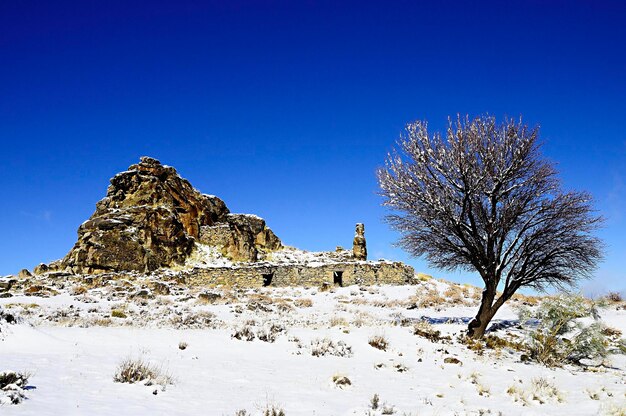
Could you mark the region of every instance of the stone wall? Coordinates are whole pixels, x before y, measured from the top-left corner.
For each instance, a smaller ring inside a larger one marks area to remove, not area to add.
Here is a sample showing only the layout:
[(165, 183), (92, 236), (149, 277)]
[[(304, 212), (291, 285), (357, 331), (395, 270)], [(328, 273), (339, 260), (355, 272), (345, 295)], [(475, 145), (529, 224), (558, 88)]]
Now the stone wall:
[(199, 241), (204, 244), (212, 246), (223, 247), (227, 246), (230, 242), (231, 234), (230, 226), (227, 224), (219, 224), (212, 226), (204, 226), (200, 227)]
[(185, 274), (185, 283), (192, 286), (221, 285), (244, 287), (261, 287), (269, 283), (269, 286), (320, 286), (324, 284), (333, 284), (345, 286), (354, 285), (392, 284), (397, 285), (411, 283), (414, 276), (413, 268), (400, 262), (372, 262), (343, 262), (322, 265), (314, 267), (289, 264), (283, 265), (264, 263), (233, 267), (197, 268)]

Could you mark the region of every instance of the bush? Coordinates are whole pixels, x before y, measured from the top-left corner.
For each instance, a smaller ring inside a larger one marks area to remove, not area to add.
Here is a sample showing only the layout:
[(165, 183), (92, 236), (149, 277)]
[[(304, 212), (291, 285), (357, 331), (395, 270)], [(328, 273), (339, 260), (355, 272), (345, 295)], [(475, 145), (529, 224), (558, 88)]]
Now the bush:
[(443, 340), (450, 340), (450, 337), (442, 337), (440, 331), (436, 330), (430, 323), (424, 320), (416, 322), (413, 329), (413, 334), (427, 339), (432, 342), (437, 342)]
[[(578, 362), (584, 358), (592, 359), (605, 357), (608, 352), (608, 338), (603, 332), (598, 313), (594, 304), (581, 296), (560, 295), (555, 297), (546, 299), (534, 312), (524, 309), (520, 309), (520, 319), (525, 322), (531, 319), (538, 320), (536, 328), (529, 330), (527, 347), (530, 358), (548, 366), (558, 366), (564, 361)], [(588, 326), (584, 326), (577, 319), (591, 316), (597, 321)]]
[(605, 297), (606, 300), (613, 303), (618, 303), (623, 301), (622, 295), (618, 292), (609, 292)]
[(341, 357), (348, 357), (352, 356), (352, 352), (351, 347), (342, 341), (334, 342), (328, 338), (324, 338), (322, 339), (316, 339), (311, 341), (311, 352), (312, 356), (319, 357), (329, 355)]
[(374, 394), (370, 401), (370, 407), (373, 409), (371, 410), (376, 410), (380, 407), (379, 406), (380, 399), (378, 394)]
[(176, 328), (181, 329), (194, 329), (215, 328), (221, 323), (215, 319), (216, 315), (207, 311), (195, 311), (187, 308), (180, 310), (176, 310), (173, 316), (169, 320), (170, 324)]
[(537, 401), (540, 405), (550, 401), (559, 403), (565, 401), (562, 394), (557, 387), (545, 378), (541, 377), (531, 379), (529, 388), (524, 388), (520, 379), (518, 384), (511, 385), (507, 390), (506, 393), (510, 395), (515, 402), (520, 402), (525, 406), (529, 405), (531, 401)]
[(296, 299), (294, 302), (294, 306), (304, 308), (312, 307), (313, 305), (313, 303), (311, 299), (309, 298), (303, 298), (299, 299)]
[(22, 373), (11, 371), (0, 372), (0, 390), (4, 389), (10, 385), (15, 385), (23, 388), (27, 385), (29, 377), (30, 377), (30, 373)]
[(285, 327), (279, 324), (272, 322), (267, 322), (257, 327), (257, 322), (253, 320), (249, 320), (239, 327), (236, 327), (231, 335), (231, 337), (239, 340), (252, 341), (257, 338), (262, 341), (272, 343), (274, 342), (280, 334), (286, 333)]
[(231, 335), (231, 337), (240, 340), (248, 341), (252, 341), (255, 339), (256, 335), (253, 327), (256, 323), (253, 321), (249, 321), (234, 329), (234, 331)]
[(123, 310), (119, 309), (113, 309), (111, 312), (111, 316), (117, 318), (126, 318), (127, 316), (125, 312)]
[(9, 404), (13, 404), (15, 405), (21, 403), (26, 397), (24, 392), (31, 374), (29, 373), (22, 373), (11, 371), (0, 372), (0, 405)]
[(553, 401), (562, 402), (563, 400), (562, 394), (555, 385), (551, 383), (546, 379), (542, 377), (531, 379), (531, 387), (530, 391), (532, 396), (532, 399), (537, 401), (541, 404), (543, 404), (547, 401)]
[(259, 340), (266, 342), (273, 343), (279, 335), (286, 332), (285, 327), (279, 324), (273, 322), (269, 322), (258, 328), (256, 335)]

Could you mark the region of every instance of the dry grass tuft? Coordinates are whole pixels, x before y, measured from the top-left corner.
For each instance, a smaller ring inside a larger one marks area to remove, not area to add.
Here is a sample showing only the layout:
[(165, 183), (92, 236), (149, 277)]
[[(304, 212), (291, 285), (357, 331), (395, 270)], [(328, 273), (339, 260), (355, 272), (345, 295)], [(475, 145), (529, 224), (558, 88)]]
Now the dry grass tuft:
[(329, 321), (329, 325), (332, 327), (341, 326), (348, 326), (348, 324), (347, 320), (343, 317), (337, 316), (332, 316)]
[(123, 309), (114, 309), (112, 310), (111, 311), (111, 317), (120, 318), (127, 318), (127, 316)]
[(386, 351), (389, 345), (388, 341), (385, 337), (384, 335), (375, 335), (371, 337), (370, 337), (368, 341), (369, 345), (377, 349), (384, 351)]
[(313, 306), (313, 301), (309, 298), (299, 298), (301, 299), (297, 299), (293, 302), (294, 306), (302, 308), (308, 308)]
[(451, 340), (449, 336), (441, 336), (440, 331), (435, 329), (429, 322), (423, 320), (415, 323), (413, 330), (413, 334), (427, 339), (432, 342), (447, 341)]
[(173, 384), (173, 378), (169, 375), (162, 372), (160, 368), (150, 364), (140, 358), (125, 358), (118, 366), (113, 378), (114, 382), (131, 384), (141, 382), (160, 384), (164, 386), (168, 384)]

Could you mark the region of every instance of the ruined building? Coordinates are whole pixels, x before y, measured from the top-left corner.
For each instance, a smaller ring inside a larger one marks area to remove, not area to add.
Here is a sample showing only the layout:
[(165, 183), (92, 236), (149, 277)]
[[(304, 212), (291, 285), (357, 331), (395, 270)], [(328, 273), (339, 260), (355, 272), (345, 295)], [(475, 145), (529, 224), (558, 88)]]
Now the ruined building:
[(413, 279), (413, 269), (401, 263), (382, 260), (368, 262), (364, 225), (357, 224), (352, 251), (339, 249), (333, 252), (312, 253), (285, 246), (261, 218), (254, 215), (231, 213), (224, 202), (217, 197), (200, 193), (172, 167), (162, 165), (157, 159), (142, 157), (140, 162), (112, 178), (105, 198), (98, 202), (94, 214), (78, 228), (78, 241), (64, 259), (49, 266), (41, 266), (39, 271), (56, 269), (75, 274), (95, 274), (107, 272), (148, 272), (165, 268), (175, 268), (189, 284), (227, 284), (248, 287), (274, 285), (318, 285), (326, 283), (341, 285), (386, 283), (403, 284)]

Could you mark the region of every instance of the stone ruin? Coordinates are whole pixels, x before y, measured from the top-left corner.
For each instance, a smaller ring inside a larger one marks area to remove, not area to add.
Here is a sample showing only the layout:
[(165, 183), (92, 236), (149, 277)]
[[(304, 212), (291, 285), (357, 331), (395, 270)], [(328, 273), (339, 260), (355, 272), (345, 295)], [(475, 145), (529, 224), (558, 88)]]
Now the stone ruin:
[(356, 224), (355, 236), (353, 242), (353, 257), (357, 260), (367, 260), (367, 253), (366, 242), (364, 234), (364, 224), (360, 223)]
[[(284, 246), (262, 218), (248, 214), (232, 214), (222, 200), (217, 197), (200, 193), (172, 167), (162, 165), (157, 159), (142, 157), (139, 163), (112, 177), (105, 197), (97, 203), (95, 213), (78, 228), (78, 241), (62, 260), (37, 267), (34, 273), (59, 272), (83, 275), (105, 273), (135, 272), (146, 273), (162, 269), (178, 268), (183, 280), (190, 284), (223, 284), (249, 287), (273, 285), (368, 284), (380, 283), (403, 284), (413, 280), (413, 269), (399, 262), (379, 261), (367, 261), (367, 250), (363, 224), (357, 224), (352, 251), (339, 249), (335, 252), (310, 253)], [(207, 247), (229, 262), (212, 264), (210, 259), (197, 266), (185, 267), (200, 247)]]

